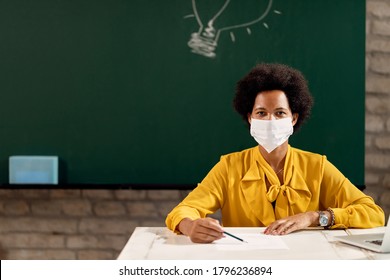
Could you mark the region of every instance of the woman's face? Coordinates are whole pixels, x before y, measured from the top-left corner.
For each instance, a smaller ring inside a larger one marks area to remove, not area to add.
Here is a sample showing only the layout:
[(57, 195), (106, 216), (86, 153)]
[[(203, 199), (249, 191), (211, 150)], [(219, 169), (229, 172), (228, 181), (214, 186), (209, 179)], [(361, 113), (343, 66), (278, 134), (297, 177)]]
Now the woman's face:
[(248, 116), (249, 123), (251, 123), (251, 119), (270, 120), (274, 120), (291, 117), (293, 121), (294, 126), (298, 118), (298, 114), (296, 113), (292, 114), (287, 98), (284, 92), (279, 90), (271, 90), (258, 93), (257, 97), (256, 97), (252, 111)]

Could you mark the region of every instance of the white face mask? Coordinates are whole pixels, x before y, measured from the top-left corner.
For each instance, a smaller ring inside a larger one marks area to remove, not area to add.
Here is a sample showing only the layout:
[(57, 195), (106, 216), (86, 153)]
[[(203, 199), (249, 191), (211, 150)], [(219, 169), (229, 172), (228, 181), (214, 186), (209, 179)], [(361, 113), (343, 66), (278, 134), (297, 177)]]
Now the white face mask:
[(277, 147), (284, 143), (293, 133), (293, 127), (291, 118), (286, 118), (275, 120), (260, 120), (251, 118), (251, 122), (250, 133), (253, 138), (269, 153), (273, 151)]

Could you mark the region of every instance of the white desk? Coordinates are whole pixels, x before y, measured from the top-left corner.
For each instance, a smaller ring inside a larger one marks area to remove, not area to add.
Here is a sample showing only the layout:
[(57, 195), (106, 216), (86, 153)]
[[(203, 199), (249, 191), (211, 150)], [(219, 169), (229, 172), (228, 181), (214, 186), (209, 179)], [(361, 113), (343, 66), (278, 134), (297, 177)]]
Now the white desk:
[[(370, 233), (372, 232), (383, 233), (385, 228), (384, 227), (369, 229), (335, 230), (329, 230), (315, 229), (305, 230), (278, 237), (285, 247), (277, 249), (273, 248), (269, 249), (241, 247), (236, 245), (230, 247), (226, 245), (222, 246), (214, 243), (208, 244), (198, 244), (192, 243), (188, 237), (181, 235), (177, 235), (173, 233), (165, 227), (137, 227), (118, 257), (118, 260), (187, 260), (224, 259), (251, 259), (286, 260), (290, 259), (305, 260), (310, 260), (329, 259), (327, 260), (347, 259), (351, 260), (360, 259), (390, 259), (390, 254), (379, 254), (366, 250), (343, 244), (334, 240), (333, 237), (339, 235)], [(226, 231), (241, 237), (253, 234), (258, 234), (261, 239), (264, 228), (225, 228)]]

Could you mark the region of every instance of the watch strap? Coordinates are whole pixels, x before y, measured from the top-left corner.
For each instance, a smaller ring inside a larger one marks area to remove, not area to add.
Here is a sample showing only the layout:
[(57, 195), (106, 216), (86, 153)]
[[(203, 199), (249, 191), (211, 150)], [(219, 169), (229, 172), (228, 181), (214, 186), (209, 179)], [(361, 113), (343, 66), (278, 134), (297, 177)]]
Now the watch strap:
[(327, 226), (325, 227), (328, 229), (332, 227), (335, 223), (335, 218), (334, 211), (330, 208), (328, 206), (327, 210), (331, 215), (330, 224)]

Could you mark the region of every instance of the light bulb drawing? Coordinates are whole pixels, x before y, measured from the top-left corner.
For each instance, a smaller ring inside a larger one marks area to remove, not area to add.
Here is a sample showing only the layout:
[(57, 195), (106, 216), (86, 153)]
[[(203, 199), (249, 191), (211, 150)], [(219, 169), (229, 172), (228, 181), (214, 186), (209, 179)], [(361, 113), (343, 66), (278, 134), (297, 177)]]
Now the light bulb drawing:
[[(253, 25), (263, 20), (269, 14), (274, 0), (247, 0), (243, 1), (237, 0), (192, 0), (192, 4), (193, 14), (184, 18), (195, 17), (199, 27), (198, 31), (191, 34), (188, 44), (192, 52), (210, 58), (215, 58), (218, 41), (222, 32), (230, 31), (230, 36), (233, 43), (236, 39), (232, 29), (246, 28), (247, 33), (251, 35), (251, 30), (249, 26)], [(268, 29), (268, 25), (264, 21), (263, 26)], [(282, 12), (274, 10), (277, 15)]]

